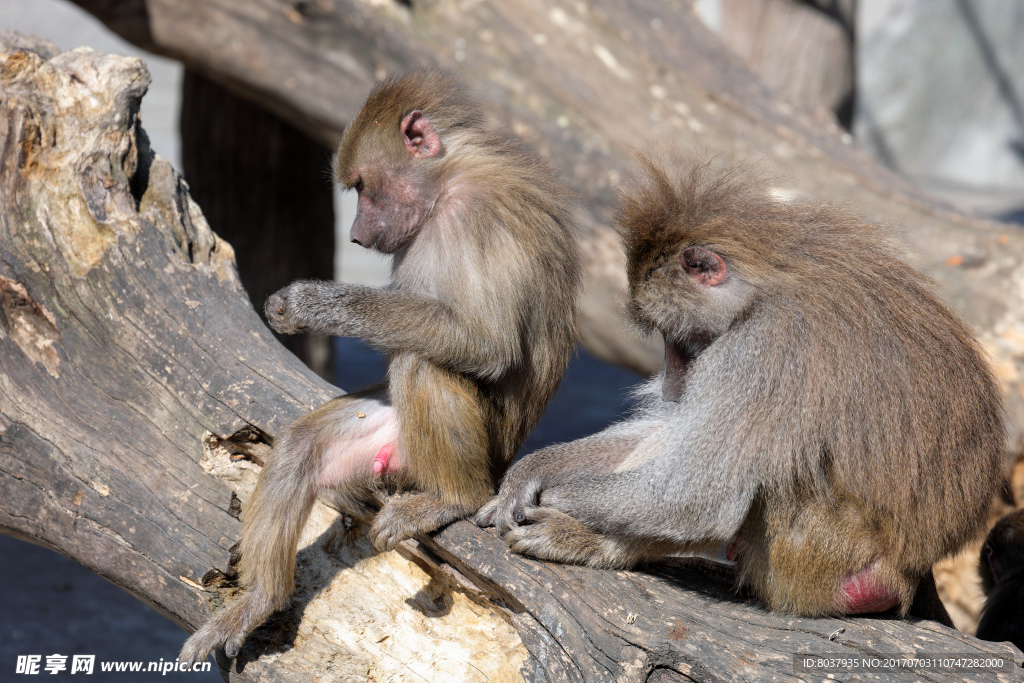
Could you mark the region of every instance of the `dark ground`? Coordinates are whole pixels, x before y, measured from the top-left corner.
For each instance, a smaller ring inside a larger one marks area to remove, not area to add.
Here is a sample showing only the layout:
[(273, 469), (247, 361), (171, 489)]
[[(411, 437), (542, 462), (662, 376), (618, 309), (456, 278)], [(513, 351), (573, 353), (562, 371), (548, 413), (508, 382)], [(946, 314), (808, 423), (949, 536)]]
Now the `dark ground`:
[[(94, 682), (174, 681), (213, 682), (222, 680), (214, 665), (209, 673), (101, 673), (98, 662), (127, 660), (149, 662), (174, 659), (187, 633), (135, 598), (59, 553), (5, 536), (0, 536), (0, 661), (0, 682), (36, 680), (32, 677), (14, 674), (18, 655), (42, 655), (43, 666), (48, 654), (68, 655), (68, 670), (52, 676), (39, 667), (44, 680), (80, 680)], [(628, 410), (628, 389), (639, 380), (635, 374), (601, 362), (582, 352), (572, 362), (566, 377), (547, 411), (522, 450), (527, 453), (547, 444), (571, 440), (600, 430)], [(350, 390), (376, 381), (384, 375), (384, 359), (355, 340), (338, 339), (335, 346), (341, 361), (336, 384)], [(96, 664), (93, 675), (69, 674), (72, 654), (96, 654)]]

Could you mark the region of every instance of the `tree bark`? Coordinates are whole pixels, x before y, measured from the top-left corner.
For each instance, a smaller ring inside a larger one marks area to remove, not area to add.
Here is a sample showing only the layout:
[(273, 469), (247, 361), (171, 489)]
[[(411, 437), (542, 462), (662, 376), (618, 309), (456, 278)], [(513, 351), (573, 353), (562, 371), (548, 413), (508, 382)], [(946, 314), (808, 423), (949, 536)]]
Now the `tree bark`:
[[(230, 548), (239, 536), (238, 512), (252, 488), (260, 464), (281, 425), (338, 393), (278, 344), (252, 308), (239, 282), (231, 247), (212, 232), (179, 175), (149, 148), (137, 114), (149, 77), (141, 61), (81, 49), (58, 55), (46, 44), (0, 34), (0, 418), (0, 529), (62, 552), (138, 596), (186, 628), (194, 628), (233, 592)], [(995, 654), (1012, 663), (999, 672), (929, 673), (930, 680), (1014, 680), (1024, 656), (1010, 645), (983, 642), (931, 622), (885, 618), (805, 619), (770, 613), (730, 591), (728, 577), (672, 562), (638, 572), (612, 572), (543, 563), (512, 555), (495, 535), (462, 522), (389, 553), (374, 553), (359, 531), (321, 505), (306, 529), (293, 605), (253, 635), (226, 675), (234, 681), (405, 679), (450, 680), (511, 679), (520, 673), (537, 681), (707, 681), (729, 678), (823, 678), (794, 668), (794, 654)], [(917, 672), (886, 673), (887, 681), (917, 680)]]

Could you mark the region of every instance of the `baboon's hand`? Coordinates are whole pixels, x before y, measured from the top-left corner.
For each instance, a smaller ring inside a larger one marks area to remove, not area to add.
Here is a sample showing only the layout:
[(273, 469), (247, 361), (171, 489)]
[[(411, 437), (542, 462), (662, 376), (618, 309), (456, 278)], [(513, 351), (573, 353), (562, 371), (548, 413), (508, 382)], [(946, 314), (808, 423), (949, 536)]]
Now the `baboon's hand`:
[(270, 604), (255, 593), (247, 593), (217, 612), (198, 630), (186, 641), (178, 657), (179, 661), (192, 664), (203, 661), (217, 648), (223, 645), (226, 655), (232, 659), (237, 656), (245, 638), (250, 631), (261, 624), (276, 610), (275, 606)]
[(514, 476), (507, 476), (496, 496), (483, 506), (474, 518), (474, 522), (481, 527), (494, 526), (503, 537), (516, 527), (528, 522), (525, 511), (529, 508), (537, 505), (542, 487), (541, 482), (535, 478), (518, 478)]
[(495, 495), (478, 511), (473, 520), (476, 525), (483, 528), (494, 526), (494, 521), (500, 500), (500, 496)]
[(512, 551), (541, 559), (569, 563), (601, 566), (606, 543), (603, 538), (572, 517), (554, 508), (546, 507), (527, 507), (522, 511), (523, 520), (520, 525), (509, 531), (505, 538)]
[(286, 286), (270, 296), (266, 301), (264, 310), (266, 318), (272, 329), (281, 334), (293, 334), (305, 331), (306, 324), (299, 312), (304, 306), (308, 307), (306, 287), (309, 283), (299, 281)]
[(359, 285), (316, 281), (295, 281), (267, 298), (265, 305), (265, 315), (272, 328), (283, 335), (302, 332), (349, 336), (358, 336), (361, 329), (352, 311), (353, 306), (373, 295), (377, 290)]
[(417, 525), (416, 520), (406, 513), (396, 500), (385, 505), (375, 518), (369, 533), (369, 538), (376, 549), (382, 552), (393, 549), (404, 540), (411, 538), (417, 533)]
[(402, 541), (423, 533), (428, 533), (459, 519), (463, 519), (474, 511), (446, 503), (433, 494), (427, 493), (419, 493), (393, 498), (387, 501), (375, 518), (369, 534), (371, 542), (379, 551), (392, 550)]

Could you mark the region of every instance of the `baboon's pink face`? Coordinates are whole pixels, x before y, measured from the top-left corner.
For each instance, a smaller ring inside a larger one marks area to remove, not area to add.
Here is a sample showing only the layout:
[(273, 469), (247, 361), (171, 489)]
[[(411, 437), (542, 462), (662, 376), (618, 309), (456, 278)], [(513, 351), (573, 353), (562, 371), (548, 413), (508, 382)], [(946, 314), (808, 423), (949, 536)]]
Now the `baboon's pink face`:
[(361, 173), (352, 185), (359, 195), (357, 214), (351, 230), (351, 240), (365, 247), (389, 254), (397, 252), (409, 245), (417, 236), (435, 201), (437, 190), (422, 162), (443, 153), (443, 146), (435, 127), (421, 111), (414, 111), (404, 117), (399, 128), (407, 154), (405, 162), (401, 167), (387, 170), (374, 169)]

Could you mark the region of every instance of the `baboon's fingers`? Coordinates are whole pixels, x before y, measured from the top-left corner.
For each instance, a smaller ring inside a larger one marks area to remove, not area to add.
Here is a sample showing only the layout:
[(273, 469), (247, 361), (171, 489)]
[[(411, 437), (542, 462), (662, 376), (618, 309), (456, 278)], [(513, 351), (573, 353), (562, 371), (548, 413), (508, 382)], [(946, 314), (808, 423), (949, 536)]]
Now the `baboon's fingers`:
[(207, 657), (222, 641), (213, 628), (209, 628), (213, 622), (208, 622), (187, 640), (178, 656), (178, 660), (189, 665), (204, 661)]
[(475, 505), (469, 507), (444, 501), (434, 494), (428, 493), (419, 493), (389, 500), (376, 517), (370, 532), (370, 539), (378, 550), (391, 550), (402, 541), (421, 534), (432, 532), (457, 520), (463, 519), (477, 510)]
[[(505, 537), (512, 551), (540, 559), (564, 562), (583, 561), (587, 559), (586, 554), (566, 553), (575, 546), (572, 542), (575, 529), (559, 517), (566, 517), (556, 511), (547, 511), (540, 508), (528, 509), (531, 523), (511, 529)], [(556, 514), (546, 514), (552, 512)]]
[(279, 607), (256, 592), (245, 595), (218, 612), (186, 641), (178, 657), (179, 661), (194, 663), (205, 660), (210, 653), (223, 644), (228, 657), (233, 659), (237, 656), (248, 633), (261, 624)]
[[(541, 486), (539, 482), (532, 481), (517, 485), (511, 484), (503, 486), (498, 495), (486, 504), (477, 515), (478, 525), (485, 526), (494, 526), (499, 533), (503, 537), (520, 525), (526, 522), (524, 510), (537, 504)], [(486, 525), (479, 522), (483, 517)]]
[(241, 634), (237, 634), (226, 642), (224, 647), (226, 656), (232, 659), (237, 657), (240, 651), (242, 643), (244, 639), (244, 635)]
[(476, 525), (482, 528), (494, 526), (494, 518), (498, 509), (499, 499), (496, 495), (484, 505), (478, 512), (473, 520)]
[(546, 560), (587, 565), (597, 568), (621, 568), (634, 564), (637, 556), (630, 552), (628, 545), (594, 532), (574, 518), (554, 508), (532, 506), (524, 509), (524, 523), (511, 531), (505, 538), (514, 552)]

